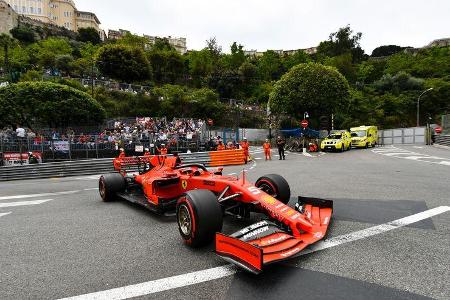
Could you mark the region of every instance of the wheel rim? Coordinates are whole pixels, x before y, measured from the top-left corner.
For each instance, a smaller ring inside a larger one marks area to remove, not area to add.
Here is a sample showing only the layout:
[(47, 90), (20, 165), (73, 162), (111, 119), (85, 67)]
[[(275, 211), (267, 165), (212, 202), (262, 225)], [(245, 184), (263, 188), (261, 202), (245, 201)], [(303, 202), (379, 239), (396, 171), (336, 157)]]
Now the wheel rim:
[(104, 179), (102, 178), (99, 183), (99, 191), (102, 198), (104, 199), (106, 194), (106, 189)]
[(275, 190), (272, 186), (267, 183), (264, 182), (259, 185), (258, 188), (271, 196), (275, 198), (278, 196)]
[(181, 205), (179, 209), (178, 219), (178, 223), (181, 231), (182, 231), (183, 235), (188, 236), (190, 235), (192, 227), (192, 222), (190, 214), (188, 209), (185, 205)]

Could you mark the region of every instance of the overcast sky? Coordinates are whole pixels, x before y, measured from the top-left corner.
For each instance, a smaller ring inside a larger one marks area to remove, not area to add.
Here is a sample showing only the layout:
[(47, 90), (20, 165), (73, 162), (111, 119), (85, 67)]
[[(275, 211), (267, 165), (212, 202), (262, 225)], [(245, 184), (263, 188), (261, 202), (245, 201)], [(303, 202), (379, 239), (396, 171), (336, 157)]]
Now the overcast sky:
[(269, 49), (296, 49), (316, 46), (339, 28), (349, 24), (354, 31), (364, 33), (360, 44), (369, 55), (376, 46), (392, 44), (403, 46), (422, 47), (434, 39), (450, 37), (450, 0), (312, 0), (308, 1), (300, 0), (125, 0), (75, 0), (78, 9), (95, 12), (102, 23), (102, 29), (127, 29), (133, 33), (163, 36), (181, 36), (187, 38), (188, 49), (202, 49), (209, 37), (215, 36), (225, 52), (229, 52), (229, 45), (234, 41), (243, 44), (246, 50), (255, 49), (262, 51)]

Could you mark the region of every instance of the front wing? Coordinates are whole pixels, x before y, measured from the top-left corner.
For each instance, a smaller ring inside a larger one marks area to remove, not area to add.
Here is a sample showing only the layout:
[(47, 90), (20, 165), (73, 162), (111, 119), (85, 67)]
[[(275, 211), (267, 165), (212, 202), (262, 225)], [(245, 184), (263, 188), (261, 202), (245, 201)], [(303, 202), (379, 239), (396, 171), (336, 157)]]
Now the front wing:
[(294, 236), (275, 223), (270, 221), (261, 221), (243, 229), (229, 236), (224, 235), (220, 233), (216, 233), (216, 253), (224, 259), (237, 265), (252, 273), (259, 274), (266, 265), (298, 256), (304, 248), (322, 239), (325, 235), (327, 231), (332, 212), (332, 201), (299, 197), (299, 203), (303, 203), (303, 214), (307, 215), (309, 219), (314, 220), (311, 232), (301, 232), (298, 236)]

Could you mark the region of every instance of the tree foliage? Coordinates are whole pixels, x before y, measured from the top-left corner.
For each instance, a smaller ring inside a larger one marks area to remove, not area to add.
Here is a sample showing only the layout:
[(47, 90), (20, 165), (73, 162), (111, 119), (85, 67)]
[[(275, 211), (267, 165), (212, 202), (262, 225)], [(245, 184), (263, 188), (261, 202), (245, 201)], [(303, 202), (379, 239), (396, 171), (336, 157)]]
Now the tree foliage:
[(315, 63), (308, 63), (295, 66), (276, 83), (270, 96), (270, 105), (272, 113), (285, 113), (299, 118), (306, 111), (315, 116), (328, 115), (342, 111), (347, 108), (349, 97), (349, 86), (347, 80), (334, 68)]
[(16, 84), (12, 84), (6, 87), (0, 88), (0, 124), (7, 125), (23, 124), (31, 128), (37, 125), (42, 125), (52, 127), (63, 127), (75, 124), (97, 124), (103, 121), (105, 117), (105, 112), (101, 105), (87, 94), (76, 89), (64, 85), (48, 82), (23, 82)]
[(29, 44), (34, 43), (36, 39), (35, 36), (33, 29), (28, 26), (18, 26), (10, 30), (11, 35), (16, 39), (21, 42), (25, 44)]
[(109, 44), (100, 48), (97, 59), (97, 66), (103, 74), (112, 78), (126, 82), (133, 81), (143, 81), (151, 79), (151, 67), (143, 50), (139, 48), (120, 45)]
[(87, 27), (89, 28), (79, 28), (78, 31), (78, 40), (82, 42), (90, 43), (96, 45), (100, 43), (101, 41), (100, 35), (96, 29), (92, 27)]

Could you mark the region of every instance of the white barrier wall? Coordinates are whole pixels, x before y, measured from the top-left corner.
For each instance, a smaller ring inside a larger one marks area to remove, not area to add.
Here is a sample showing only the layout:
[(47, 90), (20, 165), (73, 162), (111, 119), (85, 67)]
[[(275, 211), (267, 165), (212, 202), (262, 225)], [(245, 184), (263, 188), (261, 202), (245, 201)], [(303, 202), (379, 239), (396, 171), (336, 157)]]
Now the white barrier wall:
[[(243, 136), (247, 138), (249, 142), (258, 142), (265, 141), (265, 140), (269, 135), (269, 130), (267, 129), (239, 129), (239, 140), (242, 140)], [(236, 132), (233, 130), (228, 129), (224, 130), (222, 129), (220, 130), (212, 130), (211, 132), (211, 136), (220, 136), (223, 138), (225, 137), (227, 141), (236, 139)], [(272, 130), (272, 136), (274, 136), (276, 132), (275, 130)], [(209, 132), (206, 133), (209, 134)]]
[(379, 136), (379, 145), (405, 144), (419, 144), (423, 145), (426, 144), (426, 127), (413, 127), (411, 128), (404, 128), (384, 130), (379, 130), (378, 134)]

